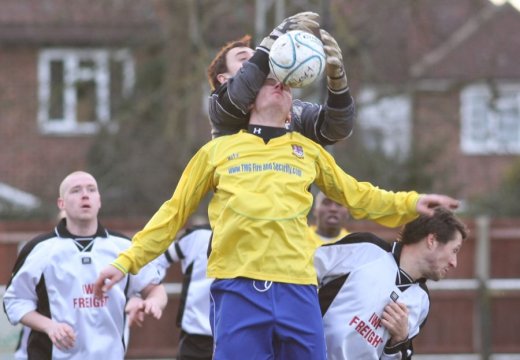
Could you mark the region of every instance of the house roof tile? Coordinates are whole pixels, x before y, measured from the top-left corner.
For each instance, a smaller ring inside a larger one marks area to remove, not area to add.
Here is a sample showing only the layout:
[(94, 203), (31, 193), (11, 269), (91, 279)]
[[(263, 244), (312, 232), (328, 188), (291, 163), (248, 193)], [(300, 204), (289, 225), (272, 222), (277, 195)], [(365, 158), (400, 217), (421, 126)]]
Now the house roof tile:
[(2, 0), (0, 7), (0, 43), (21, 43), (26, 42), (33, 43), (50, 42), (62, 43), (67, 42), (76, 43), (87, 43), (136, 42), (149, 41), (161, 36), (159, 25), (156, 12), (151, 1), (133, 0)]

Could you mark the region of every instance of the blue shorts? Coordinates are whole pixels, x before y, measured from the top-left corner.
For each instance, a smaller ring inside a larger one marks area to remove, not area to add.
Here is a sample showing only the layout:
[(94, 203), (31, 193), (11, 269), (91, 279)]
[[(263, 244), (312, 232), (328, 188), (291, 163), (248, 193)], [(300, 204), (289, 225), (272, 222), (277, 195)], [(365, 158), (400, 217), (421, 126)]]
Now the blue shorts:
[(303, 360), (326, 360), (325, 342), (321, 315), (316, 286), (310, 285), (300, 285), (238, 278), (215, 280), (211, 286), (211, 305), (210, 318), (214, 339), (214, 360)]

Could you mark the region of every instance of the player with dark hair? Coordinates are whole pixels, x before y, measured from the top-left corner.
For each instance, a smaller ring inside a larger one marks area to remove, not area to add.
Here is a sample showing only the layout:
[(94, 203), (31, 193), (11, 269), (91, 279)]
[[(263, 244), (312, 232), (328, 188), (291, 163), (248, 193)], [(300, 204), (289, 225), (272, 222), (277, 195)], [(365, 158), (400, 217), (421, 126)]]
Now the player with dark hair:
[(465, 225), (448, 210), (443, 208), (437, 208), (432, 216), (422, 216), (404, 226), (400, 240), (391, 244), (370, 233), (354, 233), (335, 243), (325, 245), (316, 251), (315, 262), (320, 287), (319, 296), (327, 345), (328, 360), (361, 359), (372, 360), (410, 359), (413, 353), (412, 339), (417, 336), (428, 315), (430, 303), (426, 280), (436, 281), (445, 277), (449, 270), (457, 266), (457, 257), (467, 233)]
[(134, 273), (167, 249), (177, 233), (209, 191), (214, 192), (208, 212), (213, 234), (210, 250), (207, 275), (215, 279), (211, 286), (211, 322), (215, 343), (214, 359), (272, 358), (287, 359), (325, 359), (325, 349), (323, 329), (316, 288), (316, 273), (312, 264), (316, 244), (308, 239), (307, 217), (312, 205), (312, 195), (309, 190), (313, 182), (330, 198), (348, 208), (354, 218), (367, 218), (388, 226), (398, 226), (415, 218), (419, 213), (430, 214), (433, 206), (458, 207), (458, 201), (443, 195), (420, 195), (415, 192), (391, 192), (382, 190), (368, 183), (359, 182), (345, 173), (324, 148), (296, 132), (286, 132), (285, 122), (292, 108), (291, 89), (269, 78), (258, 94), (251, 112), (249, 129), (234, 135), (220, 137), (209, 142), (198, 151), (188, 164), (171, 199), (165, 202), (143, 229), (134, 236), (132, 246), (101, 271), (95, 284), (96, 295), (100, 298), (128, 272)]
[(52, 232), (40, 235), (24, 246), (16, 262), (4, 296), (4, 308), (9, 321), (14, 325), (20, 323), (32, 329), (27, 342), (27, 354), (29, 359), (41, 359), (62, 358), (82, 360), (123, 359), (127, 345), (125, 341), (125, 306), (129, 296), (140, 293), (143, 297), (137, 306), (144, 313), (160, 318), (167, 301), (167, 296), (163, 286), (159, 284), (160, 280), (157, 268), (147, 265), (136, 275), (126, 276), (123, 281), (99, 299), (94, 296), (94, 281), (102, 265), (111, 260), (131, 245), (127, 237), (104, 228), (98, 221), (97, 216), (102, 204), (96, 181), (93, 176), (85, 172), (80, 171), (69, 174), (62, 182), (59, 190), (58, 207), (65, 212), (65, 216)]
[(313, 33), (321, 37), (326, 55), (326, 69), (328, 89), (327, 101), (324, 105), (294, 100), (290, 118), (287, 119), (286, 125), (289, 130), (298, 132), (322, 145), (329, 145), (346, 138), (351, 134), (354, 123), (355, 109), (348, 85), (341, 50), (334, 38), (324, 30), (319, 30), (319, 15), (312, 12), (303, 12), (287, 18), (262, 40), (256, 51), (250, 48), (251, 37), (247, 35), (241, 38), (226, 44), (217, 54), (208, 68), (207, 74), (212, 93), (209, 100), (209, 115), (213, 137), (235, 133), (242, 129), (247, 129), (251, 107), (258, 92), (269, 74), (269, 52), (274, 41), (281, 35), (290, 30), (301, 30)]

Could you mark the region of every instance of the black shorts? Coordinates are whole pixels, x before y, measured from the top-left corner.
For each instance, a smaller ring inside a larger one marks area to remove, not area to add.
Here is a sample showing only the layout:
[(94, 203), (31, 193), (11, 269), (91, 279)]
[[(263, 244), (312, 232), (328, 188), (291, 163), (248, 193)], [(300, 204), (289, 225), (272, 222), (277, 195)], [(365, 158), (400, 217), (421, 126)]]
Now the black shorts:
[(211, 360), (213, 353), (213, 340), (212, 336), (189, 334), (182, 331), (180, 336), (178, 360)]

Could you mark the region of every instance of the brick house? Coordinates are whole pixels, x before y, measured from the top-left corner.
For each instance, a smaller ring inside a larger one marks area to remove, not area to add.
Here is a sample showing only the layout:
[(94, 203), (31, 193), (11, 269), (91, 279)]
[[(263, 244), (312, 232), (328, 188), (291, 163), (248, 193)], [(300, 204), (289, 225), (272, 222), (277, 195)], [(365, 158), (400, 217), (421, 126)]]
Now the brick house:
[[(344, 9), (359, 40), (358, 50), (368, 43), (370, 61), (359, 64), (354, 63), (349, 74), (358, 101), (358, 126), (364, 130), (375, 129), (384, 137), (371, 139), (370, 132), (358, 132), (356, 136), (363, 136), (366, 143), (380, 145), (387, 154), (406, 155), (417, 149), (436, 149), (435, 160), (430, 170), (436, 179), (433, 191), (450, 193), (462, 199), (470, 200), (476, 196), (495, 190), (512, 164), (520, 160), (520, 68), (516, 65), (520, 53), (520, 40), (515, 36), (520, 30), (520, 11), (508, 4), (497, 6), (486, 0), (430, 1), (424, 0), (405, 4), (394, 1), (383, 4), (371, 2), (353, 2), (345, 5)], [(338, 144), (339, 149), (335, 154), (348, 153), (348, 144)]]
[(94, 133), (102, 126), (115, 127), (111, 119), (112, 111), (117, 102), (130, 93), (135, 79), (135, 67), (139, 52), (151, 43), (162, 38), (155, 10), (151, 2), (106, 0), (92, 2), (85, 0), (4, 0), (0, 6), (0, 141), (2, 148), (0, 155), (0, 207), (12, 207), (24, 209), (33, 209), (56, 198), (56, 185), (70, 170), (84, 168), (87, 153)]
[[(391, 154), (408, 154), (414, 145), (425, 148), (433, 146), (438, 153), (433, 167), (437, 175), (433, 191), (447, 192), (464, 200), (495, 189), (520, 152), (520, 105), (518, 99), (520, 72), (515, 62), (520, 52), (520, 41), (514, 36), (520, 29), (520, 13), (510, 5), (496, 6), (485, 0), (422, 0), (403, 7), (399, 1), (378, 2), (362, 0), (336, 4), (356, 29), (361, 40), (369, 43), (370, 61), (357, 64), (347, 57), (349, 76), (359, 110), (358, 127), (378, 130), (384, 138), (373, 139), (369, 132), (357, 132), (367, 144), (376, 144)], [(159, 2), (107, 0), (98, 2), (55, 0), (7, 0), (2, 2), (0, 14), (0, 140), (3, 150), (0, 154), (0, 208), (10, 206), (31, 209), (55, 201), (55, 185), (69, 170), (84, 167), (92, 136), (101, 126), (116, 128), (110, 117), (118, 101), (131, 91), (135, 79), (136, 55), (149, 44), (161, 39)], [(340, 164), (342, 149), (349, 145), (341, 141), (336, 152)], [(335, 32), (347, 32), (336, 20)]]

